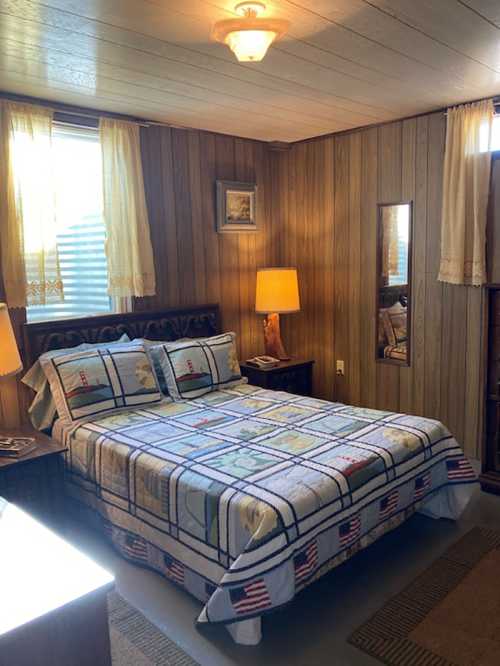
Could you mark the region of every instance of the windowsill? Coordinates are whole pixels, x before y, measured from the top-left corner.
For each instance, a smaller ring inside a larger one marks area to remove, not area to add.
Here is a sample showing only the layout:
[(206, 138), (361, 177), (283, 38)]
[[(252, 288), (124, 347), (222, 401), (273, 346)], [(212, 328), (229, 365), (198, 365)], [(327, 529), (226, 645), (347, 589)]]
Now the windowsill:
[(44, 324), (52, 322), (76, 321), (98, 317), (106, 317), (112, 315), (119, 314), (115, 311), (108, 311), (110, 312), (105, 312), (90, 314), (83, 314), (74, 316), (60, 317), (51, 317), (43, 318), (27, 319), (27, 323), (31, 325), (34, 324)]

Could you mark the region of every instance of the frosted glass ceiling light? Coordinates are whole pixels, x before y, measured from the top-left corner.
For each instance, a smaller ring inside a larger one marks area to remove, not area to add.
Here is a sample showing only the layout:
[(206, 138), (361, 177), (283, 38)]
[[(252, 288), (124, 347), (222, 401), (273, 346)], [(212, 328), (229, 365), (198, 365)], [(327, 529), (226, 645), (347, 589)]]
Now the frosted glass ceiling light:
[(289, 27), (289, 22), (281, 19), (265, 18), (260, 18), (260, 14), (265, 11), (265, 5), (260, 2), (242, 2), (235, 6), (235, 11), (243, 17), (241, 18), (223, 20), (216, 23), (213, 29), (212, 36), (214, 40), (226, 44), (234, 52), (239, 62), (258, 62), (263, 59), (270, 45), (277, 39), (281, 38), (287, 31)]

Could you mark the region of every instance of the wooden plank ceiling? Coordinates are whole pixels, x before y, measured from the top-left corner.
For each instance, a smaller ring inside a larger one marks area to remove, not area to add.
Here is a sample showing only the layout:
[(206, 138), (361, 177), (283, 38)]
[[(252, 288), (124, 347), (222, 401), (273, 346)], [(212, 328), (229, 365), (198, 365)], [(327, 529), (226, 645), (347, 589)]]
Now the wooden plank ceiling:
[(269, 0), (267, 15), (290, 19), (292, 25), (288, 37), (270, 49), (263, 63), (239, 64), (227, 47), (209, 41), (212, 22), (233, 16), (234, 0), (0, 0), (0, 90), (13, 92), (164, 121), (179, 126), (189, 126), (263, 140), (293, 141), (406, 116), (500, 93), (500, 1), (494, 0)]

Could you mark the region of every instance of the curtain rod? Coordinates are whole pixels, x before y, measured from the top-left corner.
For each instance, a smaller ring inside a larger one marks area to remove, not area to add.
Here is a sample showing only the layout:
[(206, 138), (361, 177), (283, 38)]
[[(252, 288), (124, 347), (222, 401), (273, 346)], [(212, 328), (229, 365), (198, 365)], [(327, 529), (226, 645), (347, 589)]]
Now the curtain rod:
[[(72, 111), (58, 108), (54, 107), (54, 113), (65, 117), (65, 115), (92, 119), (98, 122), (101, 117), (117, 117), (112, 114), (107, 115), (106, 113), (100, 115), (76, 111)], [(166, 123), (159, 121), (131, 120), (127, 120), (127, 122), (132, 122), (142, 127), (159, 126), (164, 127), (185, 129), (185, 127)]]
[(115, 113), (108, 111), (100, 111), (91, 109), (86, 111), (84, 107), (80, 108), (73, 105), (67, 105), (54, 101), (13, 93), (6, 91), (0, 90), (0, 99), (10, 100), (16, 102), (29, 104), (42, 105), (52, 109), (54, 113), (60, 116), (70, 116), (93, 119), (98, 124), (100, 117), (108, 117), (135, 123), (142, 127), (157, 126), (162, 127), (182, 129), (189, 129), (188, 127), (159, 121), (140, 119), (135, 118), (126, 114)]
[[(461, 106), (465, 106), (471, 104), (473, 104), (490, 99), (492, 99), (494, 107), (496, 114), (500, 115), (500, 96), (493, 96), (495, 97), (483, 98), (477, 100), (469, 102), (464, 102), (447, 108), (457, 108)], [(449, 114), (447, 110), (444, 115), (446, 116)]]
[[(88, 118), (94, 120), (97, 124), (101, 116), (93, 114), (82, 112), (73, 111), (65, 110), (58, 109), (57, 107), (53, 107), (55, 115), (56, 114), (59, 116), (72, 116), (82, 118)], [(139, 121), (128, 121), (133, 122), (141, 126), (147, 126), (150, 124)]]

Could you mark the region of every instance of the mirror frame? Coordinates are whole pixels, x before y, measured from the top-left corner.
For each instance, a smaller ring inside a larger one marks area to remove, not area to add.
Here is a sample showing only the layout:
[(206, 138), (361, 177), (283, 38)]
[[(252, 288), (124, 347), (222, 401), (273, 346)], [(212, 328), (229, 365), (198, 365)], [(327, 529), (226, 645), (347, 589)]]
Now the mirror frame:
[[(376, 315), (375, 336), (375, 358), (376, 362), (404, 367), (410, 367), (412, 358), (412, 319), (413, 301), (412, 297), (413, 261), (413, 212), (414, 204), (413, 200), (402, 200), (400, 201), (377, 203), (377, 223), (376, 246), (376, 270), (375, 293), (375, 311)], [(408, 254), (408, 283), (407, 296), (409, 305), (407, 315), (407, 361), (388, 358), (380, 358), (378, 352), (379, 318), (379, 297), (380, 279), (382, 263), (382, 213), (383, 209), (391, 206), (397, 206), (401, 205), (409, 205)]]

